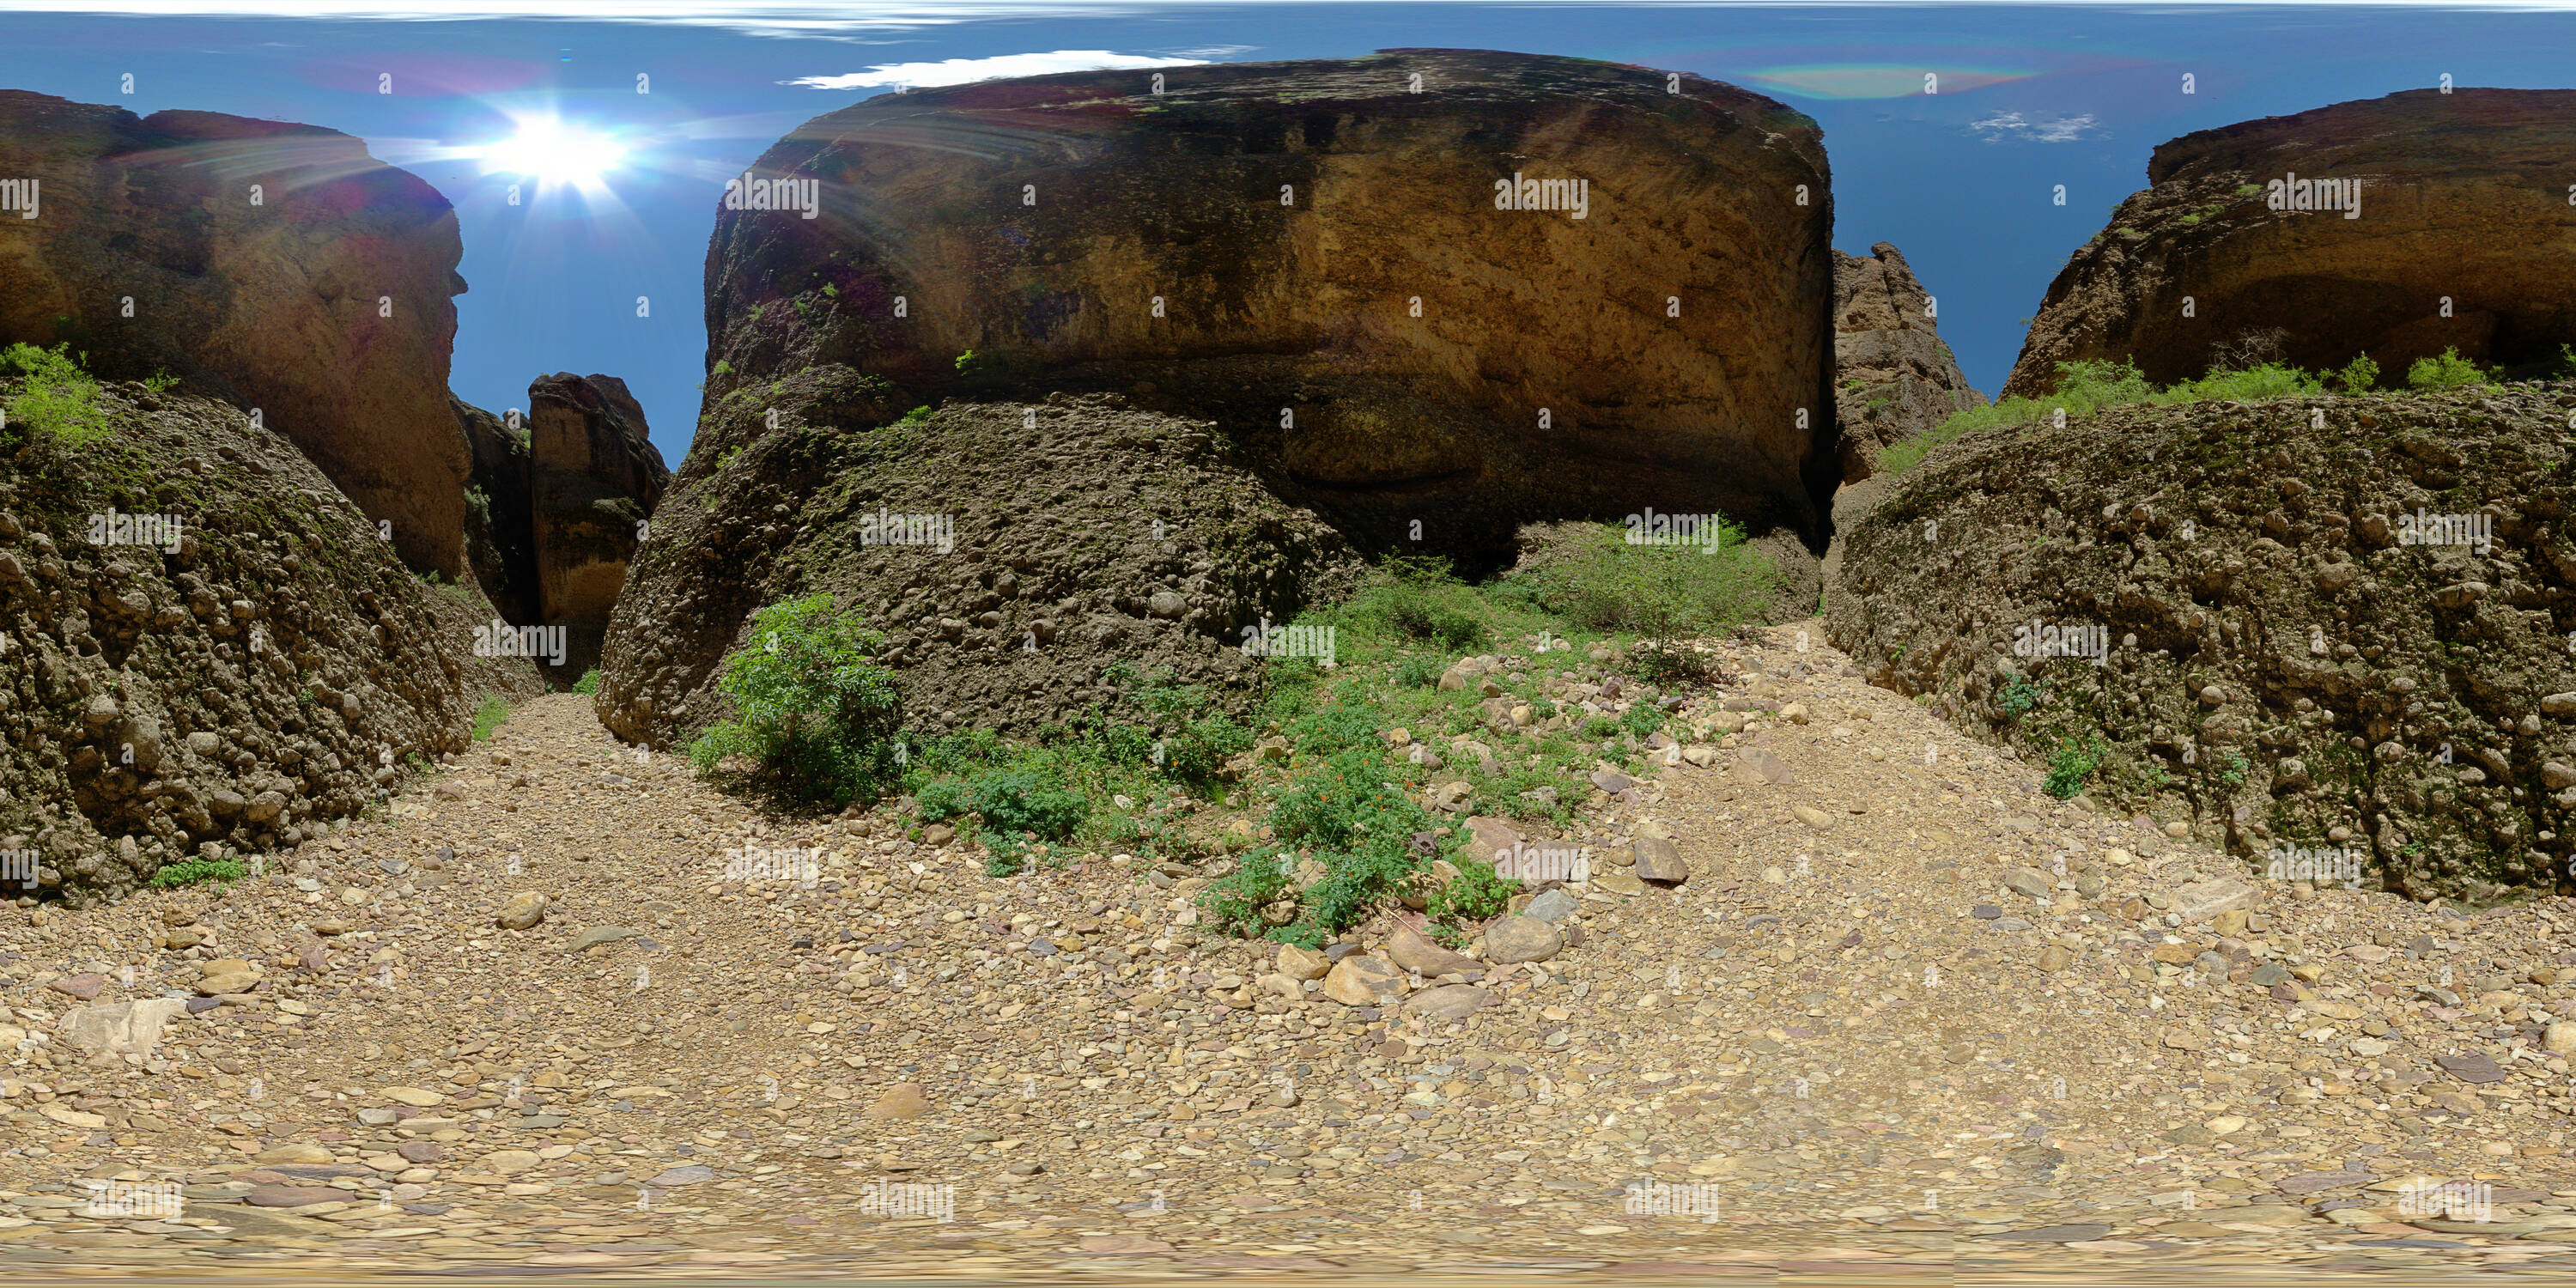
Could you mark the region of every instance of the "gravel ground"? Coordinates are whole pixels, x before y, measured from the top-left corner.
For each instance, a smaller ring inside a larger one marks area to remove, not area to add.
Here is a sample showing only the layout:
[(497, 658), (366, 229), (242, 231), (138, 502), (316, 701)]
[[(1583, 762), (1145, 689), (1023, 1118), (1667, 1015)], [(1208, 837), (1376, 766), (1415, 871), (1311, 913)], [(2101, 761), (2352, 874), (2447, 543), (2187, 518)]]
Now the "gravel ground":
[[(2565, 1155), (2571, 998), (2565, 900), (2478, 911), (2262, 878), (2186, 839), (2039, 794), (2040, 772), (1957, 736), (1909, 701), (1862, 683), (1813, 622), (1720, 646), (1729, 732), (1619, 795), (1596, 793), (1573, 829), (1596, 874), (1543, 906), (1569, 945), (1536, 963), (1415, 962), (1388, 918), (1345, 949), (1448, 973), (1381, 972), (1374, 998), (1276, 948), (1200, 934), (1187, 874), (1112, 855), (995, 881), (968, 848), (926, 845), (892, 814), (804, 821), (759, 815), (609, 738), (581, 696), (545, 696), (395, 805), (228, 889), (151, 890), (102, 911), (1, 909), (0, 1264), (10, 1281), (102, 1271), (184, 1278), (453, 1271), (969, 1279), (1607, 1277), (2091, 1278), (2326, 1282), (2366, 1272), (2567, 1274), (2576, 1237), (2576, 1172)], [(71, 1011), (180, 997), (155, 1045)], [(1691, 875), (1645, 884), (1622, 861), (1667, 831)]]

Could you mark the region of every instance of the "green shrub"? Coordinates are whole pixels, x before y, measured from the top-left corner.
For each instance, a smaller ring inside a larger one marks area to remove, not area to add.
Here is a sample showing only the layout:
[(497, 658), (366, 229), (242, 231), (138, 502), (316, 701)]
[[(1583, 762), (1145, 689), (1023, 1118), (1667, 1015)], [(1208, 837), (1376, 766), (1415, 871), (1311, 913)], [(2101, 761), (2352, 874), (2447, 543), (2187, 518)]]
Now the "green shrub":
[(21, 342), (0, 350), (0, 366), (14, 369), (24, 375), (23, 389), (6, 403), (10, 422), (26, 426), (31, 442), (37, 434), (63, 446), (82, 447), (110, 434), (109, 413), (98, 403), (99, 384), (68, 351), (67, 342), (46, 350)]
[(2476, 386), (2492, 383), (2490, 375), (2473, 361), (2460, 357), (2455, 347), (2447, 347), (2441, 355), (2417, 359), (2408, 369), (2407, 386), (2411, 389), (2421, 390)]
[(1453, 577), (1447, 560), (1431, 557), (1393, 556), (1381, 564), (1340, 615), (1358, 629), (1436, 645), (1453, 652), (1463, 652), (1485, 641), (1489, 632), (1474, 590)]
[(900, 419), (900, 423), (915, 424), (926, 422), (930, 419), (934, 411), (929, 405), (921, 405), (904, 414)]
[(2356, 395), (2366, 393), (2375, 388), (2379, 374), (2379, 366), (2366, 352), (2358, 355), (2339, 372), (2332, 377), (2346, 393)]
[(1394, 673), (1394, 681), (1403, 688), (1421, 688), (1433, 686), (1446, 668), (1441, 657), (1428, 654), (1416, 654), (1399, 661)]
[(489, 741), (495, 729), (507, 719), (511, 712), (511, 706), (507, 699), (497, 695), (487, 695), (481, 700), (473, 719), (472, 736), (475, 741)]
[(227, 883), (244, 879), (248, 874), (244, 863), (234, 859), (193, 858), (162, 865), (150, 880), (153, 887), (168, 888), (182, 887), (211, 881)]
[(1160, 767), (1167, 776), (1185, 783), (1202, 784), (1213, 780), (1228, 759), (1252, 748), (1253, 734), (1233, 718), (1218, 714), (1201, 717), (1162, 741)]
[(2050, 757), (2050, 770), (2043, 788), (2050, 795), (2059, 799), (2070, 799), (2081, 791), (2084, 780), (2092, 774), (2106, 752), (2098, 736), (2080, 747), (2072, 738), (2062, 741)]
[(597, 668), (586, 670), (573, 687), (573, 692), (585, 695), (597, 695), (601, 682), (601, 673)]
[(1998, 694), (1995, 703), (1998, 712), (2008, 719), (2016, 720), (2045, 702), (2047, 695), (2046, 684), (2035, 684), (2026, 677), (2015, 677)]
[(1760, 620), (1781, 580), (1772, 560), (1742, 545), (1742, 530), (1721, 521), (1715, 545), (1629, 545), (1621, 528), (1603, 525), (1582, 529), (1565, 555), (1537, 574), (1546, 606), (1587, 629), (1603, 632), (1634, 632), (1648, 639), (1638, 663), (1650, 675), (1694, 673), (1703, 667), (1698, 654), (1686, 646), (1691, 637), (1744, 622)]
[(1427, 900), (1426, 911), (1431, 920), (1461, 929), (1502, 915), (1508, 910), (1509, 900), (1520, 889), (1517, 881), (1499, 876), (1491, 863), (1466, 856), (1463, 852), (1451, 860), (1461, 872)]
[(878, 788), (895, 774), (893, 732), (899, 720), (899, 696), (891, 673), (870, 660), (882, 646), (882, 636), (861, 626), (858, 615), (834, 610), (829, 595), (817, 594), (769, 605), (753, 616), (750, 646), (727, 657), (718, 688), (734, 702), (740, 717), (709, 727), (691, 747), (691, 758), (701, 774), (715, 774), (729, 757), (746, 756), (773, 785), (797, 797), (845, 804)]

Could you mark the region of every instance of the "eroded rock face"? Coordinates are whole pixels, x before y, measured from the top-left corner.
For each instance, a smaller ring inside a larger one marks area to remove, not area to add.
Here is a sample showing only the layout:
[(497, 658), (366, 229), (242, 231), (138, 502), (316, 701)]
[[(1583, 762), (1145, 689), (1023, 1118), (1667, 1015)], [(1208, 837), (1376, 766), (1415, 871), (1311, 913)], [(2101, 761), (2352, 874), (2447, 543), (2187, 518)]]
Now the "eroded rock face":
[[(1054, 391), (1121, 391), (1158, 410), (1208, 419), (1282, 500), (1312, 508), (1362, 543), (1502, 554), (1522, 520), (1725, 510), (1749, 528), (1822, 535), (1821, 501), (1836, 477), (1829, 394), (1830, 208), (1826, 162), (1815, 123), (1774, 101), (1712, 81), (1576, 59), (1458, 50), (1395, 50), (1360, 59), (1194, 67), (1161, 73), (1078, 73), (885, 95), (809, 122), (769, 150), (751, 171), (753, 203), (816, 208), (721, 210), (707, 267), (711, 406), (739, 398), (758, 410), (779, 372), (830, 363), (890, 381), (896, 410), (954, 394), (1034, 400)], [(1497, 209), (1499, 180), (1515, 197), (1545, 209)]]
[(580, 670), (596, 657), (644, 526), (668, 485), (671, 475), (651, 441), (643, 412), (619, 378), (559, 373), (538, 378), (530, 387), (528, 504), (538, 610), (543, 623), (568, 627), (570, 651), (566, 669)]
[[(2464, 357), (2511, 366), (2552, 359), (2576, 328), (2576, 246), (2566, 238), (2567, 185), (2551, 176), (2576, 139), (2576, 90), (2414, 90), (2189, 134), (2158, 147), (2149, 168), (2151, 187), (2121, 203), (2109, 229), (2078, 251), (2052, 284), (2003, 396), (2036, 396), (2053, 386), (2055, 363), (2133, 355), (2146, 376), (2160, 384), (2198, 376), (2212, 364), (2213, 347), (2276, 331), (2279, 358), (2307, 368), (2339, 368), (2364, 351), (2379, 365), (2382, 386), (2400, 385), (2410, 362), (2454, 345)], [(2294, 175), (2312, 201), (2358, 182), (2358, 218), (2339, 210), (2273, 208), (2275, 182), (2286, 206), (2302, 194), (2288, 186)]]
[[(0, 849), (36, 851), (43, 894), (83, 903), (125, 892), (166, 863), (219, 847), (237, 854), (296, 844), (359, 810), (419, 763), (468, 747), (473, 713), (485, 695), (532, 696), (542, 688), (528, 663), (481, 645), (493, 611), (469, 584), (432, 586), (403, 568), (373, 525), (282, 435), (253, 427), (235, 407), (191, 394), (150, 395), (140, 384), (108, 383), (100, 398), (116, 432), (77, 450), (43, 442), (0, 459), (0, 767)], [(0, 378), (0, 401), (16, 395), (19, 381)]]
[(1880, 241), (1866, 258), (1835, 253), (1834, 374), (1842, 482), (1858, 482), (1874, 474), (1877, 453), (1889, 444), (1932, 430), (1958, 411), (1985, 404), (1985, 397), (1969, 386), (1952, 353), (1937, 333), (1932, 300), (1895, 245)]
[(362, 141), (327, 129), (191, 111), (134, 114), (23, 91), (0, 91), (0, 174), (39, 183), (38, 218), (0, 220), (0, 342), (68, 343), (106, 377), (138, 379), (164, 369), (201, 391), (261, 412), (265, 425), (287, 436), (371, 518), (390, 521), (396, 551), (411, 568), (461, 574), (468, 451), (448, 406), (447, 381), (461, 247), (450, 203), (417, 177), (373, 160)]
[(725, 654), (747, 646), (750, 613), (791, 596), (823, 592), (888, 636), (880, 661), (895, 671), (909, 728), (924, 733), (979, 726), (1019, 735), (1130, 698), (1138, 680), (1201, 687), (1206, 703), (1182, 719), (1245, 700), (1263, 662), (1244, 648), (1264, 621), (1285, 624), (1306, 604), (1348, 589), (1359, 559), (1346, 540), (1314, 514), (1281, 502), (1230, 453), (1208, 424), (1130, 408), (1122, 395), (1057, 396), (1042, 404), (958, 404), (916, 422), (865, 424), (874, 384), (838, 366), (788, 376), (776, 396), (783, 428), (771, 432), (745, 399), (717, 407), (655, 516), (653, 537), (638, 550), (602, 656), (598, 712), (620, 736), (670, 748), (728, 712), (714, 686)]
[(2118, 815), (2186, 823), (2267, 871), (2276, 850), (2291, 863), (2354, 850), (2365, 881), (2419, 896), (2493, 897), (2506, 888), (2562, 889), (2576, 831), (2576, 668), (2557, 620), (2576, 600), (2576, 548), (2564, 529), (2576, 502), (2563, 428), (2576, 403), (2576, 384), (2334, 399), (2316, 429), (2306, 399), (2111, 410), (2051, 431), (2043, 423), (1973, 434), (1895, 479), (1886, 500), (1841, 533), (1841, 578), (1827, 590), (1828, 636), (1886, 686), (1929, 702), (1966, 731), (2017, 746), (2037, 780), (2063, 750), (2100, 739), (2101, 766), (2075, 783)]
[(451, 407), (471, 452), (472, 472), (467, 497), (465, 544), (468, 565), (488, 600), (513, 624), (538, 623), (537, 573), (531, 517), (531, 442), (522, 416), (517, 425), (451, 396)]

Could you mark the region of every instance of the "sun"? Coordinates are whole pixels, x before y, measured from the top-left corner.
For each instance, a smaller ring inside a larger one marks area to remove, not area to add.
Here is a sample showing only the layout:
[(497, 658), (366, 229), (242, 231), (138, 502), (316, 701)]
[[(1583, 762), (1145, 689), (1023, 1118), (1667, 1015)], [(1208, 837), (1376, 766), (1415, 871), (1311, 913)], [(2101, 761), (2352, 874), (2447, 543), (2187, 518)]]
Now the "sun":
[(518, 121), (515, 135), (484, 147), (480, 158), (487, 173), (504, 173), (530, 177), (546, 183), (562, 183), (582, 188), (598, 187), (604, 175), (625, 160), (626, 148), (613, 137), (553, 118), (534, 118)]

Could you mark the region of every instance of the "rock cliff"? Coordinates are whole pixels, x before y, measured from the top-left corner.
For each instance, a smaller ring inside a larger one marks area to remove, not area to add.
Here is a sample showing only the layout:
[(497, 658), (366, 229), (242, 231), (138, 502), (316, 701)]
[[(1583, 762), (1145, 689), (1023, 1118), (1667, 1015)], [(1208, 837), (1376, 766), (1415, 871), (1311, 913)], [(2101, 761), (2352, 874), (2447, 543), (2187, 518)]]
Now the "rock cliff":
[(2059, 768), (2112, 811), (2188, 828), (2262, 862), (2275, 850), (2354, 851), (2375, 882), (2416, 895), (2491, 898), (2513, 888), (2561, 889), (2576, 839), (2576, 677), (2565, 628), (2576, 599), (2576, 549), (2568, 530), (2576, 473), (2563, 436), (2576, 385), (2333, 399), (2317, 429), (2311, 400), (2118, 408), (2051, 430), (2043, 423), (1971, 434), (1895, 480), (1885, 500), (1841, 534), (1840, 579), (1827, 590), (1828, 635), (1883, 684), (1924, 699), (1965, 728), (2015, 747), (2037, 777)]
[(446, 400), (460, 244), (450, 204), (425, 182), (370, 158), (362, 141), (327, 129), (191, 111), (164, 111), (143, 119), (123, 110), (21, 91), (0, 91), (0, 175), (36, 184), (35, 218), (0, 217), (0, 342), (69, 343), (106, 376), (137, 379), (166, 370), (199, 391), (259, 411), (265, 424), (288, 437), (371, 518), (390, 522), (396, 552), (413, 569), (461, 575), (469, 454)]
[(1969, 386), (1948, 346), (1938, 337), (1933, 302), (1895, 245), (1880, 241), (1866, 258), (1835, 253), (1834, 376), (1842, 482), (1854, 483), (1874, 475), (1877, 453), (1889, 444), (1927, 432), (1958, 411), (1985, 404), (1985, 397)]
[(651, 443), (644, 414), (622, 381), (610, 376), (561, 373), (538, 378), (530, 387), (528, 508), (539, 621), (570, 628), (572, 655), (566, 667), (577, 673), (595, 659), (646, 524), (670, 481), (670, 472)]
[(1507, 558), (1522, 520), (1723, 509), (1757, 533), (1783, 528), (1819, 544), (1822, 500), (1837, 477), (1830, 400), (1831, 212), (1826, 161), (1815, 123), (1774, 101), (1720, 83), (1609, 63), (1481, 51), (1404, 49), (1361, 58), (1058, 75), (883, 95), (808, 122), (764, 153), (719, 215), (707, 262), (708, 404), (760, 399), (778, 373), (832, 364), (892, 382), (896, 409), (950, 395), (1036, 400), (1053, 391), (1119, 391), (1174, 415), (1209, 418), (1283, 501), (1314, 509), (1364, 544)]
[(2379, 365), (2382, 385), (2400, 384), (2411, 361), (2452, 347), (2479, 361), (2515, 366), (2551, 360), (2576, 331), (2576, 241), (2569, 240), (2565, 157), (2576, 132), (2576, 90), (2413, 90), (2185, 135), (2158, 147), (2149, 166), (2150, 187), (2120, 204), (2109, 228), (2078, 250), (2053, 282), (2002, 396), (2037, 396), (2052, 387), (2058, 362), (2132, 356), (2148, 378), (2161, 384), (2201, 375), (2219, 346), (2254, 347), (2301, 366), (2338, 368), (2365, 351)]
[[(468, 585), (432, 585), (403, 568), (371, 522), (285, 438), (220, 401), (111, 383), (96, 396), (115, 432), (85, 447), (50, 444), (13, 414), (0, 461), (0, 850), (38, 852), (45, 892), (80, 902), (121, 893), (179, 857), (291, 846), (380, 799), (401, 774), (468, 745), (476, 706), (487, 695), (531, 696), (542, 690), (532, 666), (490, 637), (491, 607)], [(18, 394), (18, 381), (0, 378), (0, 400)]]

